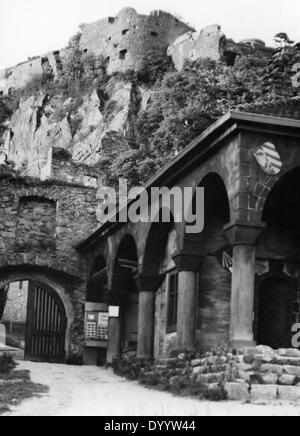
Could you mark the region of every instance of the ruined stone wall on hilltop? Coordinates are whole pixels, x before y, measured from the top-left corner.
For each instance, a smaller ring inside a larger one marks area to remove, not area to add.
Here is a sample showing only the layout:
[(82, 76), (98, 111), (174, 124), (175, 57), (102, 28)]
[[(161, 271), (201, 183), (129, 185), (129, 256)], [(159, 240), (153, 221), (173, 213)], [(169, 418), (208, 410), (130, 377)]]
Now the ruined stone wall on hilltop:
[(119, 72), (123, 72), (127, 70), (134, 70), (138, 71), (146, 58), (149, 51), (156, 50), (166, 54), (168, 46), (174, 42), (177, 38), (193, 29), (170, 14), (162, 11), (155, 11), (148, 16), (139, 14), (133, 9), (129, 8), (125, 8), (115, 17), (111, 17), (89, 24), (84, 25), (82, 29), (81, 46), (82, 50), (105, 56), (108, 62), (108, 73)]
[(24, 87), (34, 76), (38, 76), (42, 75), (46, 68), (51, 68), (53, 73), (54, 77), (57, 77), (62, 68), (61, 57), (61, 51), (54, 51), (41, 56), (36, 57), (28, 60), (13, 67), (5, 69), (0, 71), (0, 91), (4, 94), (8, 94), (10, 90), (14, 89), (18, 89)]
[(219, 62), (222, 56), (223, 50), (226, 45), (226, 39), (219, 25), (213, 25), (205, 28), (199, 32), (189, 32), (176, 40), (168, 49), (168, 53), (172, 58), (175, 66), (177, 70), (181, 71), (186, 60), (194, 61), (207, 58)]

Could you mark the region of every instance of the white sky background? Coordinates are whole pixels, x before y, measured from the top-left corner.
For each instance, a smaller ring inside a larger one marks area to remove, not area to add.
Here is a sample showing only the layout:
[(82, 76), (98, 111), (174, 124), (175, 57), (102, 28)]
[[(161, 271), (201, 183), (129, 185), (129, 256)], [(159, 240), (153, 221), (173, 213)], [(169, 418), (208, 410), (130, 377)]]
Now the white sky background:
[(300, 0), (294, 0), (180, 0), (46, 0), (0, 0), (0, 69), (12, 66), (26, 59), (30, 56), (41, 55), (49, 51), (59, 49), (65, 46), (70, 37), (77, 32), (79, 24), (95, 21), (101, 18), (116, 15), (121, 8), (128, 6), (133, 7), (140, 13), (148, 13), (152, 10), (159, 9), (178, 14), (199, 30), (207, 25), (219, 23), (227, 37), (232, 38), (238, 41), (245, 38), (257, 38), (262, 39), (271, 45), (275, 34), (279, 32), (286, 32), (293, 40), (300, 41)]

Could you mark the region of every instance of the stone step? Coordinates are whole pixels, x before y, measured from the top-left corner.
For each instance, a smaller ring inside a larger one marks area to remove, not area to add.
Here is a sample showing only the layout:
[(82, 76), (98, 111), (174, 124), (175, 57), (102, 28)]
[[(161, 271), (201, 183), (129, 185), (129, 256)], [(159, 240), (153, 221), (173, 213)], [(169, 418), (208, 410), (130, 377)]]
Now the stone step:
[(201, 374), (196, 377), (193, 374), (190, 378), (191, 380), (197, 384), (205, 384), (220, 383), (226, 381), (226, 373), (224, 372), (220, 372), (222, 373), (205, 374)]
[(193, 375), (208, 374), (223, 372), (225, 372), (230, 369), (231, 369), (231, 366), (229, 365), (215, 365), (209, 366), (205, 365), (203, 366), (199, 366), (195, 367), (192, 369), (192, 373)]

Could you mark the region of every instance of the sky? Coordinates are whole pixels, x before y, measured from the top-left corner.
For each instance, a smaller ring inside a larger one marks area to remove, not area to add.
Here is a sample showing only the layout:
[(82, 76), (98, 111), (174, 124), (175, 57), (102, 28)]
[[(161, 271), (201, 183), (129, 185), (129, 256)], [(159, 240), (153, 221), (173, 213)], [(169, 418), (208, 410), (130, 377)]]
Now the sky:
[(9, 67), (25, 60), (29, 57), (43, 54), (53, 50), (57, 50), (65, 46), (72, 35), (76, 33), (80, 24), (91, 22), (109, 16), (114, 16), (123, 8), (129, 6), (134, 8), (140, 13), (148, 13), (152, 10), (159, 9), (178, 14), (187, 22), (191, 24), (198, 30), (208, 25), (215, 24), (220, 24), (226, 36), (237, 41), (247, 38), (261, 38), (271, 46), (275, 33), (285, 32), (295, 41), (300, 41), (300, 0), (206, 0), (111, 0), (0, 0), (0, 69)]

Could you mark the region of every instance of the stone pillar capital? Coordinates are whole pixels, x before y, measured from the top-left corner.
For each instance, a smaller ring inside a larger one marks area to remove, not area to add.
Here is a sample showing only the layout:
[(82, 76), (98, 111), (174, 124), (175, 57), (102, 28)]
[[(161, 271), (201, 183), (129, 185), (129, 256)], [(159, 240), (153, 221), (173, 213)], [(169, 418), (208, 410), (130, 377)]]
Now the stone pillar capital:
[(200, 267), (203, 261), (204, 257), (203, 255), (199, 255), (194, 253), (192, 253), (185, 251), (177, 251), (172, 257), (173, 261), (174, 261), (178, 271), (194, 271), (196, 272)]
[(154, 293), (158, 290), (162, 283), (165, 277), (165, 274), (150, 274), (140, 273), (134, 277), (139, 292), (150, 292)]
[(224, 231), (229, 241), (233, 246), (240, 245), (254, 245), (257, 239), (266, 226), (263, 224), (253, 224), (255, 225), (241, 223), (241, 222), (236, 221), (226, 225), (224, 228)]

